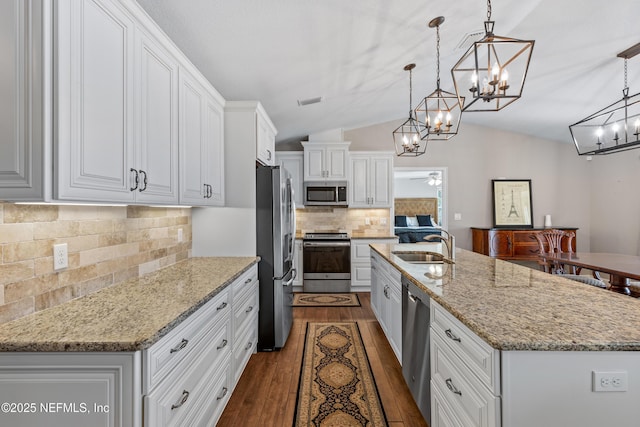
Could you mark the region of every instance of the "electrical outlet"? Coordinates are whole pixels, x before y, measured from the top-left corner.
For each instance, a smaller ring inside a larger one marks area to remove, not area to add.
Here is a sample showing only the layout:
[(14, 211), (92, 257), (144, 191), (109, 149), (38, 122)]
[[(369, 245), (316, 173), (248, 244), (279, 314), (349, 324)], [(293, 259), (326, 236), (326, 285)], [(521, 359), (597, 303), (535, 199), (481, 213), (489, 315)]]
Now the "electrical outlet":
[(370, 219), (371, 218), (367, 217), (365, 219), (365, 225), (370, 225), (371, 223)]
[(178, 242), (182, 242), (183, 240), (183, 230), (180, 228), (177, 233), (177, 238)]
[(592, 390), (595, 392), (621, 392), (628, 391), (628, 373), (625, 371), (592, 371)]
[(53, 245), (53, 254), (54, 270), (60, 270), (68, 267), (68, 246), (66, 242), (61, 244), (57, 244)]
[(455, 219), (457, 221), (462, 220), (462, 214), (460, 213), (454, 213), (454, 221)]
[(385, 217), (381, 217), (380, 220), (380, 224), (383, 225), (387, 225), (387, 218)]

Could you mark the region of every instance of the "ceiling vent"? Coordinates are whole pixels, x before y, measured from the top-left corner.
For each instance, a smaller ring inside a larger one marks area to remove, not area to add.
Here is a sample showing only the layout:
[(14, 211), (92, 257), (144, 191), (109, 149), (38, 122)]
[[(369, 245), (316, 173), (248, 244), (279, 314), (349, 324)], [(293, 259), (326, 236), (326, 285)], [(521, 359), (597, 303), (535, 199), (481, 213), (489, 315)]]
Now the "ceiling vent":
[(485, 34), (485, 30), (478, 30), (465, 34), (456, 47), (455, 50), (465, 51), (466, 52), (471, 46), (474, 42), (478, 41), (483, 38)]
[(299, 106), (304, 106), (321, 102), (323, 98), (321, 96), (319, 97), (310, 98), (302, 100), (298, 100), (297, 102)]

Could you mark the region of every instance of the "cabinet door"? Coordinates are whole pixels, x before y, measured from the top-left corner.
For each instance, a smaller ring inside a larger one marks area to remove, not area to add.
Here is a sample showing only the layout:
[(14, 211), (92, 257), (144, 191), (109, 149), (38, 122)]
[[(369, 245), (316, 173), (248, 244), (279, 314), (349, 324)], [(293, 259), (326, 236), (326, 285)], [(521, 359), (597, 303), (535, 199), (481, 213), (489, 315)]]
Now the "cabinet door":
[(97, 200), (123, 202), (133, 201), (135, 195), (131, 190), (132, 175), (130, 171), (134, 153), (133, 135), (134, 127), (134, 24), (129, 16), (112, 1), (87, 0), (70, 2), (56, 2), (58, 21), (56, 27), (57, 45), (56, 96), (58, 129), (55, 142), (57, 147), (58, 164), (57, 173), (57, 198), (63, 200)]
[(0, 3), (0, 52), (0, 76), (0, 112), (0, 133), (2, 140), (0, 147), (0, 200), (40, 200), (44, 197), (43, 180), (44, 152), (43, 103), (42, 70), (37, 62), (42, 60), (42, 28), (37, 19), (42, 12), (41, 3), (22, 0), (7, 0)]
[(371, 305), (374, 312), (379, 322), (381, 318), (381, 308), (382, 288), (383, 284), (381, 279), (380, 262), (376, 255), (372, 251), (370, 256), (371, 264)]
[(351, 169), (350, 173), (351, 177), (350, 188), (351, 198), (349, 202), (350, 207), (370, 207), (369, 186), (369, 160), (365, 157), (352, 156), (351, 161)]
[(261, 114), (257, 114), (257, 157), (259, 161), (265, 165), (271, 166), (275, 165), (275, 134), (269, 125), (269, 123), (263, 118)]
[(513, 253), (513, 234), (511, 231), (507, 231), (491, 230), (489, 233), (489, 256), (494, 257), (511, 257)]
[(202, 165), (205, 186), (207, 193), (201, 204), (215, 206), (220, 206), (224, 205), (224, 159), (223, 142), (224, 138), (223, 131), (223, 107), (207, 94), (205, 101), (205, 118), (204, 141)]
[(137, 171), (139, 178), (138, 187), (135, 191), (137, 201), (178, 204), (178, 65), (175, 59), (154, 40), (141, 31), (137, 36), (137, 87), (138, 93), (136, 129), (136, 162), (134, 167)]
[(179, 94), (180, 100), (180, 121), (179, 125), (180, 135), (180, 202), (185, 204), (202, 205), (207, 194), (204, 184), (205, 174), (203, 167), (203, 159), (209, 154), (204, 151), (207, 147), (204, 143), (204, 92), (200, 85), (185, 71), (181, 69), (180, 74)]
[(304, 152), (304, 174), (305, 180), (320, 180), (325, 179), (325, 149), (322, 147), (311, 147), (309, 148), (305, 147)]
[(281, 154), (282, 152), (276, 152), (277, 163), (282, 167), (283, 167), (291, 174), (292, 178), (294, 194), (294, 200), (297, 208), (304, 206), (303, 191), (303, 185), (304, 167), (303, 152), (286, 152), (286, 154)]
[(392, 157), (388, 156), (383, 157), (372, 157), (370, 161), (370, 189), (371, 205), (374, 207), (391, 207), (392, 201), (392, 180), (393, 162)]
[(330, 146), (326, 148), (325, 159), (325, 170), (328, 171), (328, 178), (335, 179), (340, 179), (347, 180), (347, 170), (348, 150), (345, 148), (335, 148)]

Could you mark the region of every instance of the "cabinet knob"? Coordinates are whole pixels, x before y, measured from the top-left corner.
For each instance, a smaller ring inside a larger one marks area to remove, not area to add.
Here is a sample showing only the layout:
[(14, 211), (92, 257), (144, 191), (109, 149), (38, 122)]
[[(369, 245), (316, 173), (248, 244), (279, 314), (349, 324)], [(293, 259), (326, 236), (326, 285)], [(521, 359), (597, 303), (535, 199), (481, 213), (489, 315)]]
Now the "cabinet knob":
[(171, 410), (172, 410), (176, 409), (185, 404), (189, 396), (189, 392), (185, 390), (184, 390), (179, 401), (171, 406)]
[(245, 310), (246, 313), (250, 313), (253, 309), (253, 306), (249, 306), (247, 310)]
[(223, 340), (220, 346), (217, 346), (217, 350), (219, 350), (227, 346), (228, 342), (226, 339), (223, 339)]
[(252, 348), (253, 344), (251, 341), (245, 346), (245, 351), (246, 351)]

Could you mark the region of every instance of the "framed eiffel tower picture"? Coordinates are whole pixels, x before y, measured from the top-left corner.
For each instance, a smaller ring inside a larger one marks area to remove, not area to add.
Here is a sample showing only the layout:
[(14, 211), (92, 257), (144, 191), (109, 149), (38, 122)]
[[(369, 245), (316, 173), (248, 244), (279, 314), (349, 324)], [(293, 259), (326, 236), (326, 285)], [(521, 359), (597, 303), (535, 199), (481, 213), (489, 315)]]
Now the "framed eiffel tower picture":
[(494, 228), (512, 228), (516, 227), (525, 228), (533, 228), (533, 224), (531, 183), (530, 179), (515, 180), (499, 179), (494, 179), (492, 182)]

